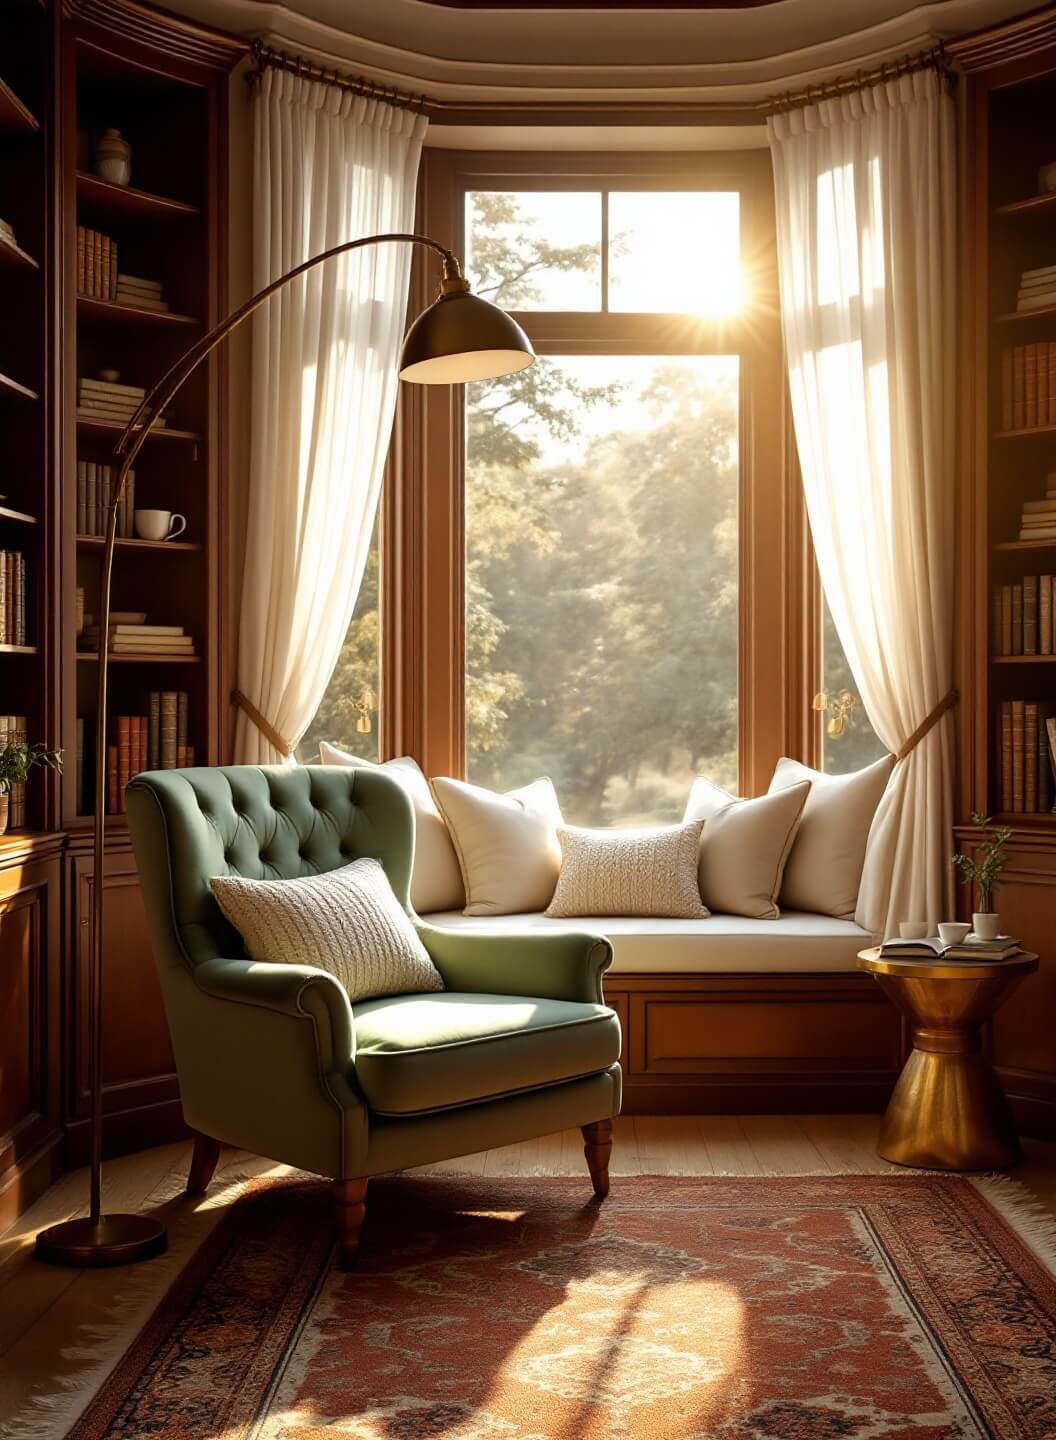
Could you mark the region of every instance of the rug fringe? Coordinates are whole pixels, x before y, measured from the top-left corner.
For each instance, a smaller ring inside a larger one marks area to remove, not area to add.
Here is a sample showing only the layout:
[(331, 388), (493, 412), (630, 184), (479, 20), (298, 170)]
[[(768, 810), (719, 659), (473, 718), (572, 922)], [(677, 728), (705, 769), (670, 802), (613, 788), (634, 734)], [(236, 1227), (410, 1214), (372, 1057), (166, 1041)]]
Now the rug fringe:
[(970, 1182), (1033, 1252), (1052, 1275), (1056, 1276), (1056, 1219), (1045, 1204), (1025, 1183), (999, 1173), (973, 1177)]

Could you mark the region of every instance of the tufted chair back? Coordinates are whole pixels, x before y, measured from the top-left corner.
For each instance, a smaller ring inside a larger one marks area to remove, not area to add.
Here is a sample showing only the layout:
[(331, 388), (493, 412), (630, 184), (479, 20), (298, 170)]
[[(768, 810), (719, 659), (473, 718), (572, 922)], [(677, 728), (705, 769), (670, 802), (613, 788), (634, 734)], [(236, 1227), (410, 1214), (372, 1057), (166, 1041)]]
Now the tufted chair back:
[(414, 817), (411, 802), (401, 787), (377, 769), (321, 766), (291, 767), (234, 766), (148, 772), (137, 776), (125, 792), (129, 822), (159, 965), (192, 966), (218, 956), (241, 958), (245, 952), (238, 932), (226, 921), (210, 890), (209, 880), (216, 875), (235, 874), (256, 879), (298, 878), (335, 869), (363, 856), (381, 862), (398, 899), (407, 908), (414, 845)]

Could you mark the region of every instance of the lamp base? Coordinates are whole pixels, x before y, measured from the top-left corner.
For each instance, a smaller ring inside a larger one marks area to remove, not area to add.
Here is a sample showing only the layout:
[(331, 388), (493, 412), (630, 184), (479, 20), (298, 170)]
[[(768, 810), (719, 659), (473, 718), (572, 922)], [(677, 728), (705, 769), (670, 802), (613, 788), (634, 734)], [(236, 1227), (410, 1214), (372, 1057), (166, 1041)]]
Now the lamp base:
[(62, 1222), (42, 1231), (37, 1235), (35, 1249), (37, 1259), (49, 1264), (80, 1268), (99, 1268), (125, 1265), (153, 1258), (167, 1251), (167, 1234), (165, 1228), (151, 1217), (129, 1214), (103, 1215), (94, 1221), (87, 1217)]

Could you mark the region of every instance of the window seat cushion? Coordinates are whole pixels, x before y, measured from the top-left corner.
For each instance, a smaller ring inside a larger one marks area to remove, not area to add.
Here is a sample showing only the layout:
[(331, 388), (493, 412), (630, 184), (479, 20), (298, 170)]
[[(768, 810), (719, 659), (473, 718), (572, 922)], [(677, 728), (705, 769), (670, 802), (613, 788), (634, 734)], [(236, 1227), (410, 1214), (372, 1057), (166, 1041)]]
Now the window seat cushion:
[(572, 922), (535, 913), (470, 918), (459, 912), (438, 912), (421, 917), (427, 923), (449, 930), (482, 931), (503, 934), (574, 929), (597, 933), (609, 939), (615, 955), (609, 974), (777, 973), (854, 972), (858, 951), (875, 943), (877, 938), (851, 921), (810, 913), (787, 911), (774, 921), (715, 913), (702, 920), (640, 917), (583, 917)]

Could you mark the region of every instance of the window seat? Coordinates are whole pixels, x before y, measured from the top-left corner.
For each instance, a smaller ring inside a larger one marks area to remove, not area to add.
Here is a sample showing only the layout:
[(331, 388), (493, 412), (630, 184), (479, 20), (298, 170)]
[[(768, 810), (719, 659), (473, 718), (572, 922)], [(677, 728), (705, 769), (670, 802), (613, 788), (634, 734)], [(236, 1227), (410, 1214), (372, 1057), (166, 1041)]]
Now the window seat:
[(453, 930), (491, 930), (501, 934), (526, 930), (584, 930), (607, 936), (615, 952), (607, 983), (620, 974), (767, 974), (855, 972), (857, 952), (876, 942), (875, 937), (852, 921), (791, 911), (774, 920), (715, 914), (704, 920), (639, 917), (592, 917), (559, 920), (539, 913), (489, 917), (465, 916), (458, 911), (433, 913), (422, 917), (427, 923)]
[(608, 936), (615, 958), (604, 978), (605, 1001), (619, 1016), (622, 1034), (623, 1108), (624, 1114), (702, 1114), (882, 1112), (905, 1057), (901, 1021), (870, 975), (856, 969), (856, 954), (875, 938), (853, 922), (810, 913), (785, 912), (779, 920), (757, 920), (717, 913), (704, 920), (625, 917), (550, 918), (539, 913), (469, 918), (456, 911), (423, 915), (426, 922), (449, 930), (498, 932), (582, 929)]

